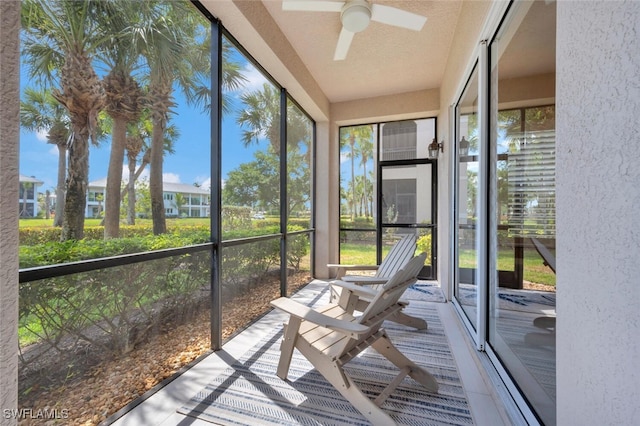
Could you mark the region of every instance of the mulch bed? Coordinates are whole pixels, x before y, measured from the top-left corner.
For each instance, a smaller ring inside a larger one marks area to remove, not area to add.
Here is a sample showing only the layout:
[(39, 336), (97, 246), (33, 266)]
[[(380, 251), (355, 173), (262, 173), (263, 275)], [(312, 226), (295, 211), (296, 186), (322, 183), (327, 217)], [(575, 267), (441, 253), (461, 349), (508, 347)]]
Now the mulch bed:
[[(28, 394), (20, 396), (19, 407), (36, 411), (41, 410), (65, 410), (69, 418), (48, 421), (27, 419), (22, 420), (19, 424), (39, 424), (97, 425), (122, 408), (164, 380), (174, 375), (183, 367), (210, 350), (210, 317), (208, 309), (203, 309), (195, 315), (190, 322), (176, 326), (165, 325), (164, 329), (125, 355), (100, 361), (83, 369), (75, 368), (72, 376), (59, 375), (54, 384), (43, 387), (33, 386)], [(256, 287), (246, 294), (234, 298), (223, 305), (223, 340), (240, 331), (254, 320), (270, 310), (269, 302), (279, 296), (279, 281)], [(288, 276), (288, 286), (292, 294), (312, 280), (307, 271)]]

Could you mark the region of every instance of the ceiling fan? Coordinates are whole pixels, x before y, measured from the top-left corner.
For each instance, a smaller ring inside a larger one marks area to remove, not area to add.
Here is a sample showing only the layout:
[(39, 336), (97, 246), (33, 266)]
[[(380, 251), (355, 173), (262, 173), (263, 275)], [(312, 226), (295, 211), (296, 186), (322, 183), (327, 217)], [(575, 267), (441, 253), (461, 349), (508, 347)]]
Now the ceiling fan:
[(344, 60), (346, 56), (355, 33), (361, 32), (369, 25), (370, 21), (374, 21), (416, 31), (420, 31), (428, 18), (420, 15), (393, 7), (379, 4), (372, 4), (366, 0), (327, 1), (323, 0), (283, 0), (283, 11), (340, 12), (340, 17), (342, 24), (342, 29), (339, 36), (333, 60)]

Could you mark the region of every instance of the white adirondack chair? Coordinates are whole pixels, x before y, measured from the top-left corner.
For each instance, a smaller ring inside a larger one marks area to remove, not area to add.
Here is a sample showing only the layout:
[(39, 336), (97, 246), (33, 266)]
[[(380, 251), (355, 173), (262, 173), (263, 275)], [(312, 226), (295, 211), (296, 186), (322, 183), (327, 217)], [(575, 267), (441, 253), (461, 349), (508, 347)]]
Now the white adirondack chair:
[[(383, 260), (380, 265), (352, 265), (330, 264), (328, 266), (337, 268), (336, 279), (342, 281), (353, 283), (359, 285), (366, 285), (375, 290), (379, 290), (390, 278), (412, 258), (415, 252), (417, 238), (415, 234), (407, 234), (400, 239), (390, 250)], [(400, 312), (394, 317), (394, 321), (417, 329), (427, 329), (428, 325), (424, 319), (418, 318)], [(368, 270), (376, 270), (374, 276), (354, 275), (344, 275), (348, 271), (365, 271)], [(331, 297), (334, 301), (338, 296), (337, 285), (333, 282), (330, 282), (331, 288)], [(363, 297), (360, 300), (356, 310), (363, 311), (366, 307), (368, 300)], [(400, 302), (406, 305), (406, 302), (402, 301)]]
[[(346, 281), (372, 285), (379, 284), (383, 284), (413, 257), (416, 249), (416, 245), (417, 237), (414, 233), (403, 236), (391, 249), (382, 261), (380, 265), (356, 265), (328, 264), (328, 268), (337, 268), (335, 279)], [(376, 271), (374, 276), (350, 275), (345, 275), (347, 271), (368, 271)]]
[[(430, 373), (410, 360), (393, 345), (382, 325), (383, 321), (393, 318), (404, 306), (398, 302), (403, 292), (416, 281), (417, 275), (424, 264), (427, 255), (423, 253), (412, 259), (386, 282), (381, 290), (377, 291), (345, 282), (339, 283), (342, 287), (338, 303), (331, 303), (316, 310), (284, 297), (272, 301), (271, 305), (289, 314), (289, 321), (285, 328), (277, 374), (281, 379), (286, 380), (294, 348), (298, 349), (329, 382), (374, 425), (386, 425), (395, 424), (392, 418), (380, 407), (400, 384), (407, 374), (435, 394), (438, 390), (437, 381)], [(369, 399), (348, 375), (343, 366), (368, 347), (372, 347), (399, 368), (400, 372), (375, 400)], [(354, 316), (354, 310), (360, 297), (368, 297), (370, 301), (361, 316)]]

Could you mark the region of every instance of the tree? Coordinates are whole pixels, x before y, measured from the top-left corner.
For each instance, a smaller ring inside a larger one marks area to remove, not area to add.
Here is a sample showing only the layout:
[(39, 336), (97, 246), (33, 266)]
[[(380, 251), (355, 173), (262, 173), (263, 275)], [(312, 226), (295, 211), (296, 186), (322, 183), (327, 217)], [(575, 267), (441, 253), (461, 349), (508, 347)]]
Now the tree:
[(270, 83), (264, 83), (262, 89), (247, 93), (241, 95), (241, 100), (244, 106), (238, 114), (237, 123), (241, 126), (245, 127), (242, 134), (242, 140), (245, 147), (257, 142), (264, 137), (270, 142), (274, 153), (278, 154), (280, 147), (280, 94)]
[(254, 154), (255, 160), (251, 162), (240, 164), (236, 169), (229, 172), (223, 191), (223, 200), (225, 205), (244, 206), (250, 206), (254, 209), (259, 210), (264, 210), (277, 209), (279, 205), (279, 167), (278, 156), (273, 153), (273, 148), (269, 147), (268, 152), (258, 151)]
[(89, 139), (97, 141), (98, 115), (105, 105), (105, 93), (101, 82), (92, 66), (92, 57), (97, 47), (104, 38), (104, 31), (93, 17), (107, 11), (112, 3), (99, 1), (85, 1), (81, 2), (68, 0), (53, 2), (42, 0), (25, 0), (22, 5), (25, 53), (32, 77), (43, 79), (50, 84), (55, 81), (57, 87), (52, 90), (52, 96), (68, 110), (71, 123), (72, 136), (68, 146), (69, 162), (61, 240), (82, 239), (84, 235), (84, 211), (86, 203), (88, 177)]
[[(150, 162), (150, 143), (147, 141), (151, 138), (152, 124), (144, 113), (143, 116), (137, 123), (129, 126), (128, 134), (126, 144), (126, 150), (128, 162), (129, 178), (126, 186), (120, 194), (121, 201), (126, 193), (128, 208), (126, 214), (128, 225), (135, 225), (136, 207), (136, 191), (135, 186), (138, 179), (146, 167)], [(174, 153), (174, 145), (180, 135), (179, 131), (175, 125), (169, 125), (165, 131), (164, 146), (164, 153)], [(140, 165), (137, 167), (137, 157), (144, 149), (144, 153)]]
[(113, 121), (111, 149), (107, 176), (104, 225), (104, 239), (119, 237), (119, 227), (123, 163), (127, 139), (127, 125), (138, 120), (142, 109), (143, 93), (138, 83), (132, 75), (138, 64), (138, 53), (133, 30), (141, 16), (138, 5), (134, 2), (128, 1), (117, 1), (116, 14), (104, 14), (99, 16), (102, 26), (107, 26), (112, 30), (112, 34), (100, 47), (98, 51), (98, 58), (109, 67), (110, 71), (103, 81), (106, 98), (105, 110)]
[[(244, 194), (252, 193), (251, 189), (248, 191), (235, 185), (235, 181), (245, 181), (249, 188), (255, 188), (253, 201), (258, 200), (264, 210), (268, 204), (272, 208), (279, 207), (279, 183), (281, 178), (279, 170), (280, 146), (280, 121), (281, 117), (280, 94), (271, 84), (265, 83), (261, 89), (241, 95), (243, 107), (238, 113), (236, 122), (243, 127), (242, 142), (246, 146), (256, 143), (265, 138), (270, 142), (265, 152), (255, 154), (256, 162), (246, 164), (235, 170), (243, 176), (234, 175), (234, 181), (229, 187), (229, 179), (225, 185), (226, 200), (239, 199), (230, 193), (232, 187)], [(312, 131), (309, 119), (292, 103), (287, 102), (287, 175), (288, 212), (301, 208), (309, 201), (311, 179), (309, 165), (311, 150)], [(252, 166), (264, 172), (264, 176), (255, 176), (255, 170), (251, 170)], [(246, 195), (244, 205), (252, 205), (250, 197)], [(262, 169), (266, 163), (271, 167), (268, 171)], [(266, 156), (270, 157), (267, 162)]]
[(364, 207), (364, 216), (369, 218), (370, 214), (368, 206), (368, 202), (369, 197), (368, 192), (369, 187), (367, 177), (367, 164), (369, 160), (373, 157), (373, 142), (370, 138), (366, 139), (361, 137), (358, 142), (356, 149), (356, 153), (360, 158), (360, 164), (363, 168), (363, 196), (365, 204)]
[(172, 96), (174, 82), (178, 82), (185, 93), (187, 100), (195, 101), (206, 99), (206, 91), (202, 92), (200, 83), (204, 77), (209, 75), (210, 65), (203, 56), (200, 45), (204, 37), (197, 38), (198, 23), (203, 23), (204, 17), (187, 2), (168, 2), (164, 3), (146, 2), (148, 15), (144, 23), (136, 32), (137, 45), (144, 46), (143, 53), (149, 68), (148, 104), (151, 112), (152, 128), (149, 183), (154, 234), (166, 233), (166, 222), (164, 205), (162, 180), (163, 170), (164, 135), (170, 110), (174, 104)]
[[(148, 186), (148, 182), (144, 179), (136, 182), (134, 191), (136, 195), (133, 215), (138, 217), (149, 218), (151, 215), (151, 207), (150, 196)], [(129, 205), (128, 198), (124, 198), (121, 207), (123, 214), (128, 214), (132, 206)]]
[(98, 218), (102, 217), (103, 210), (102, 205), (103, 202), (105, 197), (104, 196), (103, 194), (96, 194), (95, 199), (98, 203), (98, 211), (97, 216)]
[(288, 101), (287, 106), (287, 195), (288, 213), (293, 214), (303, 210), (307, 211), (309, 206), (311, 191), (311, 160), (313, 132), (313, 128), (312, 121), (299, 109), (292, 102)]
[(340, 134), (340, 143), (341, 147), (349, 146), (350, 150), (347, 154), (351, 162), (351, 194), (352, 198), (351, 203), (352, 207), (351, 212), (351, 220), (354, 221), (356, 213), (355, 210), (357, 204), (356, 199), (355, 165), (356, 145), (360, 141), (370, 141), (373, 133), (372, 126), (365, 125), (363, 126), (355, 126), (349, 128)]
[(180, 193), (176, 193), (174, 197), (174, 205), (177, 211), (178, 217), (181, 217), (181, 210), (183, 206), (187, 204), (188, 199), (184, 196), (185, 195)]
[(58, 150), (58, 170), (57, 174), (55, 215), (53, 225), (58, 227), (62, 225), (65, 191), (66, 160), (67, 146), (71, 137), (70, 121), (67, 110), (54, 98), (49, 90), (36, 90), (32, 88), (26, 88), (24, 92), (24, 100), (20, 105), (20, 122), (22, 127), (30, 131), (47, 131), (47, 142), (56, 146)]

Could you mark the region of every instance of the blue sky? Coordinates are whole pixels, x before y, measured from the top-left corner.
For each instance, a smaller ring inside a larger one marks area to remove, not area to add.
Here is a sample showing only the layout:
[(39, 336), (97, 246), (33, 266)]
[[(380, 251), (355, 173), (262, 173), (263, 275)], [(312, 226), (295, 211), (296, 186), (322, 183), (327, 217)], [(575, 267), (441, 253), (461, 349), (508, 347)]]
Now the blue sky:
[[(179, 128), (180, 137), (175, 146), (175, 154), (165, 155), (163, 170), (166, 181), (190, 184), (197, 183), (207, 187), (210, 181), (210, 123), (208, 115), (187, 105), (179, 91), (174, 91), (176, 114), (172, 116), (172, 122)], [(19, 162), (20, 174), (35, 177), (45, 183), (38, 190), (43, 192), (56, 186), (58, 158), (57, 147), (46, 142), (46, 133), (39, 134), (22, 130), (20, 134), (20, 155)], [(267, 141), (245, 148), (241, 143), (241, 130), (235, 123), (235, 116), (232, 115), (223, 119), (223, 181), (229, 171), (235, 169), (240, 163), (251, 161), (256, 150), (264, 149)], [(91, 145), (89, 159), (89, 182), (106, 177), (110, 152), (110, 139), (108, 138), (98, 146)], [(243, 73), (248, 80), (244, 88), (230, 94), (235, 100), (244, 92), (256, 90), (267, 80), (252, 65), (245, 63)], [(25, 70), (21, 70), (21, 89), (30, 85)], [(127, 162), (125, 158), (124, 171), (127, 172)], [(148, 175), (148, 169), (143, 175)], [(241, 104), (235, 102), (236, 107)]]

